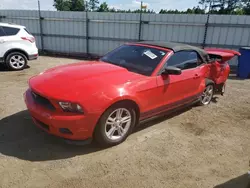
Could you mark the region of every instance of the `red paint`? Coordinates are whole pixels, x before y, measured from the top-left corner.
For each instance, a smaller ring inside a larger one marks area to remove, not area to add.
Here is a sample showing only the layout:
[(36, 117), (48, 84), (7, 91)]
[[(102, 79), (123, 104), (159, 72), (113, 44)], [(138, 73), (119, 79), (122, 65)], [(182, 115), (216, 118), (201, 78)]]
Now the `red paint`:
[(207, 54), (216, 55), (222, 59), (219, 61), (215, 61), (210, 64), (207, 65), (209, 69), (209, 71), (207, 77), (211, 79), (217, 84), (225, 83), (229, 75), (230, 71), (230, 67), (228, 63), (228, 61), (234, 57), (235, 56), (237, 56), (242, 55), (238, 52), (233, 50), (224, 49), (210, 48), (206, 48), (208, 49), (204, 49), (209, 53)]
[[(29, 81), (29, 88), (24, 95), (27, 106), (36, 124), (42, 128), (42, 127), (35, 119), (40, 121), (49, 126), (49, 131), (43, 129), (52, 134), (69, 139), (76, 140), (83, 140), (92, 137), (94, 129), (100, 117), (106, 109), (116, 102), (123, 100), (133, 100), (139, 107), (141, 114), (169, 104), (172, 104), (199, 94), (205, 89), (205, 78), (212, 78), (216, 83), (225, 82), (228, 76), (229, 67), (226, 62), (221, 63), (217, 62), (210, 64), (205, 64), (193, 69), (184, 70), (181, 75), (170, 75), (168, 76), (158, 75), (159, 71), (168, 58), (174, 53), (164, 48), (151, 46), (149, 47), (160, 49), (168, 52), (151, 76), (145, 76), (128, 71), (127, 69), (99, 61), (83, 62), (55, 67), (46, 71), (42, 74), (32, 77)], [(83, 107), (84, 114), (75, 114), (63, 111), (57, 102), (64, 101), (78, 103)], [(31, 90), (44, 97), (50, 101), (56, 109), (54, 112), (45, 107), (35, 103), (31, 94)], [(73, 134), (64, 134), (59, 132), (59, 128), (68, 128)], [(212, 52), (220, 53), (222, 56), (231, 52), (222, 52), (212, 50)]]

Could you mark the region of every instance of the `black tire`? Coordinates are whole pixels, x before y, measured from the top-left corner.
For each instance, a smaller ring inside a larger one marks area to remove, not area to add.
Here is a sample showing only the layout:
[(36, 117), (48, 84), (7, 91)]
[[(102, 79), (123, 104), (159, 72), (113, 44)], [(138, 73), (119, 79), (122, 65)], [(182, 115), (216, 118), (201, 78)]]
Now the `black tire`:
[[(14, 70), (18, 71), (19, 70), (23, 70), (27, 65), (27, 61), (28, 61), (26, 56), (22, 53), (18, 52), (12, 52), (9, 54), (8, 55), (5, 60), (5, 63), (9, 70)], [(12, 63), (12, 58), (16, 58), (14, 57), (21, 57), (21, 62), (17, 64), (19, 65), (15, 67)], [(20, 65), (22, 66), (19, 66)]]
[[(214, 90), (215, 88), (213, 83), (209, 82), (207, 82), (206, 87), (203, 94), (199, 99), (199, 104), (200, 106), (204, 106), (209, 105), (212, 99), (214, 94)], [(204, 94), (210, 87), (212, 90), (211, 96), (209, 96), (209, 98), (205, 103), (204, 98)]]
[[(109, 147), (120, 144), (121, 143), (126, 140), (127, 137), (129, 136), (133, 129), (136, 123), (136, 113), (134, 108), (130, 105), (123, 102), (121, 102), (113, 105), (105, 111), (99, 120), (94, 132), (94, 138), (97, 143), (102, 147)], [(130, 126), (128, 130), (124, 136), (117, 140), (112, 140), (106, 135), (105, 130), (106, 129), (105, 125), (108, 118), (116, 109), (120, 109), (119, 108), (127, 109), (130, 113), (131, 117), (131, 122)]]

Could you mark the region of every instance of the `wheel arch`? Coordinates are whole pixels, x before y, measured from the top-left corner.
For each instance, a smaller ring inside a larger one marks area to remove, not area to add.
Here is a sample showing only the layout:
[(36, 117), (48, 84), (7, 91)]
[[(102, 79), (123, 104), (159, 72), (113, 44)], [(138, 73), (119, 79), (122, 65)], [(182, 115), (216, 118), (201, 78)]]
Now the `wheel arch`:
[[(133, 100), (132, 99), (122, 98), (124, 99), (117, 100), (115, 101), (107, 107), (105, 109), (102, 113), (98, 119), (97, 123), (98, 125), (98, 123), (105, 112), (111, 107), (115, 105), (118, 105), (124, 103), (124, 104), (128, 104), (134, 107), (136, 115), (136, 122), (135, 126), (138, 125), (140, 117), (140, 108), (138, 104)], [(95, 126), (93, 133), (95, 132), (97, 126)]]
[(140, 112), (140, 107), (139, 105), (135, 100), (127, 98), (123, 98), (121, 99), (120, 99), (116, 101), (115, 101), (105, 109), (103, 113), (112, 106), (117, 105), (122, 103), (127, 104), (128, 104), (134, 107), (136, 114), (136, 126), (138, 122), (139, 124)]
[(140, 115), (140, 108), (138, 104), (133, 100), (129, 99), (124, 99), (120, 100), (112, 104), (109, 108), (114, 105), (120, 104), (123, 103), (129, 105), (130, 105), (135, 109), (136, 117), (136, 124), (138, 123)]
[(213, 80), (206, 78), (205, 80), (205, 84), (206, 86), (211, 84), (212, 85), (215, 87), (215, 82)]
[(27, 52), (25, 50), (17, 48), (12, 48), (14, 49), (11, 49), (6, 52), (5, 51), (4, 58), (5, 62), (6, 60), (6, 59), (9, 54), (14, 52), (18, 52), (24, 54), (28, 61), (29, 58), (27, 57), (29, 57)]

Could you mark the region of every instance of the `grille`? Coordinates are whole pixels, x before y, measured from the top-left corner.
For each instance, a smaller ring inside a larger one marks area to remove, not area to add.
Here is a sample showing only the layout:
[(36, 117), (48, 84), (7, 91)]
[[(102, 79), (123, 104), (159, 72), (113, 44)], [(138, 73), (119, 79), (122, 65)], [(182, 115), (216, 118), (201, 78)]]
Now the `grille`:
[(55, 108), (51, 103), (49, 100), (44, 97), (43, 97), (32, 91), (31, 94), (32, 92), (32, 96), (35, 102), (40, 105), (50, 110), (54, 111), (55, 109)]

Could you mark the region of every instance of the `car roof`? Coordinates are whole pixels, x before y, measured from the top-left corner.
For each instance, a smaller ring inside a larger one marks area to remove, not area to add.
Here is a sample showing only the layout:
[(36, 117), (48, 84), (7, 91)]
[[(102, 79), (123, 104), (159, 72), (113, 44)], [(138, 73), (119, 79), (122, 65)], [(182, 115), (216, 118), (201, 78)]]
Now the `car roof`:
[(14, 24), (16, 23), (6, 23), (0, 22), (0, 26), (4, 26), (18, 28), (25, 28), (25, 26)]
[(208, 57), (208, 55), (206, 51), (200, 48), (193, 46), (185, 44), (179, 43), (170, 42), (154, 41), (143, 41), (141, 42), (136, 42), (136, 44), (142, 44), (154, 46), (160, 47), (164, 48), (169, 49), (175, 52), (191, 50), (195, 51), (201, 56), (203, 60), (206, 60)]

